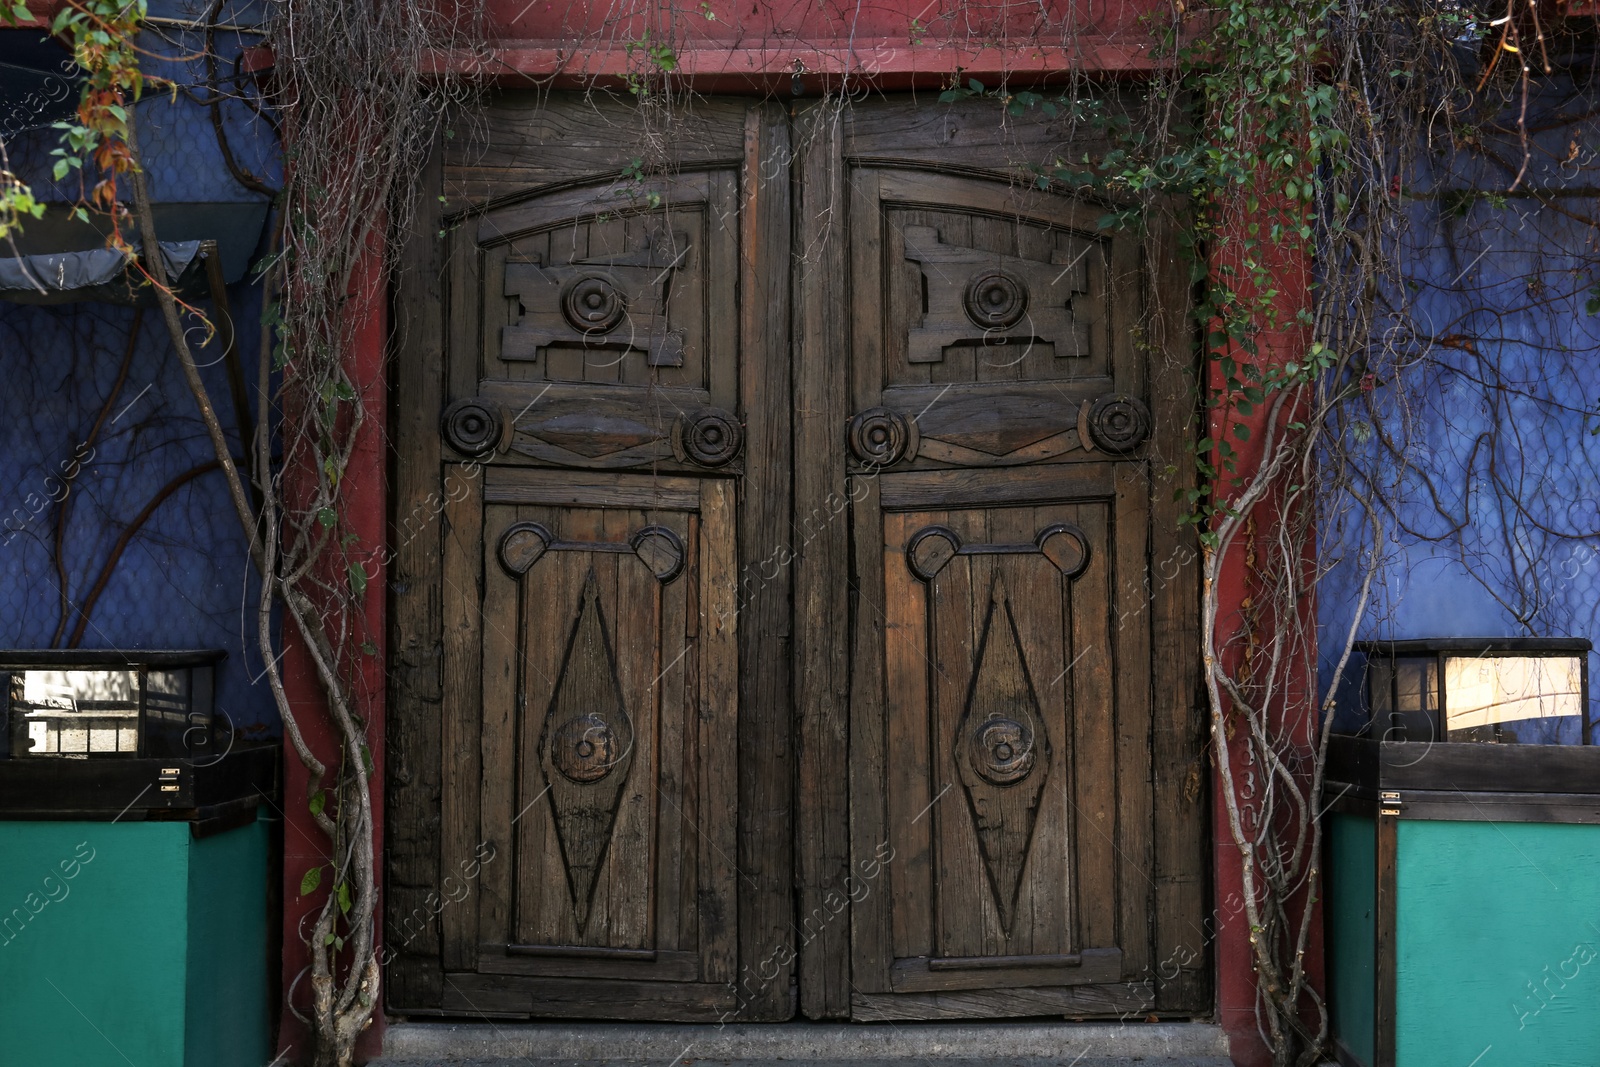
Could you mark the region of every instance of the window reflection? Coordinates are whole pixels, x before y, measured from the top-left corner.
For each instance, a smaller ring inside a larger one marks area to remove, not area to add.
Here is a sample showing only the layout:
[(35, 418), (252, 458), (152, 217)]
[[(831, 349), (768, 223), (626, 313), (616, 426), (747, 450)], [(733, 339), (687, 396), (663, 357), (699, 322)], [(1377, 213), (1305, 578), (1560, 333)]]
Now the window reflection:
[(1444, 658), (1447, 738), (1452, 741), (1539, 744), (1582, 744), (1582, 662), (1576, 657), (1461, 656), (1448, 654)]

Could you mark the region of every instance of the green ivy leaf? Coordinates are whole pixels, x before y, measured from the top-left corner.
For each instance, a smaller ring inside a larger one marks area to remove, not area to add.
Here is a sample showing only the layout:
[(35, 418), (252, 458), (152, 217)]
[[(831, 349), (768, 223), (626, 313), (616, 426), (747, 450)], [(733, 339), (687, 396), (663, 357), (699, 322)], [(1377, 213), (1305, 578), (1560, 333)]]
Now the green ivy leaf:
[(333, 527), (337, 520), (337, 513), (331, 508), (324, 508), (319, 510), (317, 517), (320, 524), (325, 528)]
[(322, 867), (312, 867), (304, 874), (300, 886), (300, 896), (306, 896), (316, 891), (320, 885), (322, 877)]
[(357, 597), (363, 596), (367, 588), (368, 580), (366, 573), (359, 562), (352, 561), (348, 564), (347, 571), (351, 589)]
[(1233, 434), (1242, 442), (1250, 440), (1250, 430), (1247, 425), (1240, 423), (1236, 423), (1233, 427)]
[(309, 810), (314, 815), (320, 815), (325, 808), (327, 799), (327, 792), (324, 790), (317, 792), (309, 801)]
[(336, 893), (337, 901), (342, 913), (348, 915), (352, 905), (352, 899), (348, 882), (340, 882), (336, 889)]

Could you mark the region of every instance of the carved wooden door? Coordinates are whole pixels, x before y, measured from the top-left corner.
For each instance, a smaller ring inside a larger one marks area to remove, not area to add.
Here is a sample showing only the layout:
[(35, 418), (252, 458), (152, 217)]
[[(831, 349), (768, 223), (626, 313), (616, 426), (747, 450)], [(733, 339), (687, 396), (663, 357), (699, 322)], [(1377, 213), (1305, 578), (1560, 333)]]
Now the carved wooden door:
[(1001, 124), (988, 101), (953, 107), (890, 101), (795, 108), (710, 99), (676, 118), (665, 176), (646, 175), (632, 158), (650, 115), (605, 99), (507, 94), (489, 105), (474, 136), (444, 148), (400, 293), (393, 717), (389, 754), (388, 1005), (415, 1014), (754, 1021), (806, 1016), (867, 1019), (1208, 1011), (1191, 577), (1172, 500), (1184, 470), (1183, 285), (1168, 249), (1096, 227), (1107, 206), (1031, 190), (1028, 168), (1076, 148), (1046, 121)]
[[(789, 980), (742, 997), (735, 993), (742, 940), (762, 945), (788, 938), (789, 823), (740, 815), (787, 804), (787, 585), (738, 592), (741, 564), (779, 541), (786, 526), (789, 475), (787, 395), (763, 386), (787, 374), (787, 184), (758, 185), (746, 177), (781, 166), (788, 128), (781, 110), (738, 102), (707, 105), (687, 128), (671, 174), (644, 178), (634, 164), (636, 111), (597, 100), (509, 96), (488, 109), (488, 133), (473, 153), (445, 153), (443, 218), (423, 225), (443, 230), (442, 397), (415, 385), (413, 404), (433, 400), (443, 515), (438, 534), (441, 651), (438, 876), (461, 888), (437, 914), (437, 960), (402, 957), (390, 972), (400, 1007), (456, 1014), (670, 1019), (783, 1018), (792, 1012)], [(391, 943), (404, 936), (407, 899), (390, 911)]]
[[(1207, 1011), (1193, 626), (1193, 552), (1184, 553), (1172, 490), (1184, 484), (1183, 284), (1156, 235), (1156, 275), (1132, 232), (1100, 230), (1106, 205), (1038, 191), (1026, 169), (1062, 151), (1058, 133), (1039, 123), (1003, 130), (991, 113), (887, 103), (839, 117), (818, 110), (803, 134), (797, 248), (814, 250), (800, 281), (800, 395), (823, 398), (824, 417), (800, 421), (797, 455), (836, 455), (835, 463), (797, 469), (797, 514), (821, 516), (824, 488), (849, 498), (849, 524), (833, 524), (797, 574), (801, 751), (802, 938), (843, 946), (829, 921), (829, 894), (850, 900), (849, 971), (815, 950), (803, 961), (800, 996), (807, 1012), (865, 1020)], [(846, 810), (829, 797), (827, 752), (851, 769), (847, 836), (822, 829)], [(817, 624), (831, 609), (849, 615), (848, 644)], [(848, 567), (848, 592), (827, 576)], [(1167, 284), (1166, 310), (1151, 298)]]

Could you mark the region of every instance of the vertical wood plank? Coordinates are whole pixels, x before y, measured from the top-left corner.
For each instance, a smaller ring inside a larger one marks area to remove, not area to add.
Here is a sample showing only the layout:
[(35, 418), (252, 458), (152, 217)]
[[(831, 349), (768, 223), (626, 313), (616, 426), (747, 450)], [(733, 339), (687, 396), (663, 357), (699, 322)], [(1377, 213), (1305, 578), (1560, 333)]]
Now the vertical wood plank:
[(1150, 226), (1152, 246), (1144, 298), (1146, 320), (1151, 323), (1151, 403), (1154, 434), (1148, 463), (1151, 509), (1151, 632), (1154, 663), (1152, 761), (1156, 898), (1153, 920), (1157, 1007), (1166, 1010), (1200, 1010), (1211, 1004), (1211, 965), (1202, 917), (1209, 894), (1205, 846), (1209, 791), (1204, 757), (1205, 715), (1200, 698), (1198, 550), (1192, 527), (1179, 524), (1182, 509), (1175, 492), (1195, 486), (1197, 474), (1184, 446), (1195, 426), (1188, 374), (1194, 355), (1188, 315), (1183, 258), (1178, 252), (1172, 206), (1167, 204)]
[[(772, 960), (748, 1003), (745, 1019), (784, 1020), (792, 1015), (791, 979), (793, 951), (792, 871), (791, 644), (791, 570), (786, 566), (747, 598), (740, 611), (739, 867), (743, 875), (739, 927), (741, 965), (753, 968)], [(790, 159), (787, 117), (777, 105), (759, 105), (748, 112), (742, 192), (744, 217), (741, 247), (741, 406), (745, 415), (747, 471), (741, 493), (740, 559), (746, 563), (792, 557), (789, 532), (792, 387), (789, 378), (789, 182), (763, 180), (761, 175)]]
[(837, 624), (849, 611), (849, 523), (864, 517), (848, 508), (843, 427), (847, 419), (846, 362), (837, 355), (849, 350), (848, 301), (845, 273), (846, 225), (838, 106), (827, 100), (808, 109), (798, 121), (794, 223), (799, 254), (794, 259), (795, 326), (792, 371), (797, 401), (794, 428), (797, 462), (794, 483), (794, 610), (797, 802), (795, 836), (799, 897), (800, 1009), (809, 1018), (846, 1017), (850, 1003), (850, 923), (837, 913), (851, 890), (844, 882), (850, 871), (849, 777), (838, 770), (867, 755), (847, 746), (850, 688), (847, 630)]
[(494, 858), (478, 876), (478, 914), (474, 926), (474, 945), (503, 944), (514, 935), (514, 892), (521, 849), (512, 819), (524, 802), (517, 778), (523, 765), (516, 740), (525, 727), (528, 672), (523, 655), (530, 616), (526, 610), (523, 583), (509, 575), (494, 557), (499, 532), (515, 518), (526, 517), (507, 507), (492, 507), (490, 521), (483, 532), (482, 660), (483, 686), (478, 712), (480, 759), (463, 766), (451, 757), (451, 775), (482, 768), (477, 782), (467, 773), (466, 778), (477, 791), (481, 830), (486, 848), (494, 848)]
[[(567, 945), (579, 943), (572, 895), (558, 838), (552, 797), (553, 783), (547, 779), (539, 750), (557, 694), (579, 613), (588, 560), (582, 553), (546, 553), (522, 578), (522, 623), (514, 641), (519, 657), (518, 726), (500, 742), (515, 745), (519, 758), (515, 799), (506, 805), (506, 819), (516, 819), (515, 839), (517, 843), (514, 896), (516, 938), (521, 943)], [(542, 523), (558, 538), (578, 540), (588, 528), (582, 511), (551, 508), (519, 508), (518, 518)]]
[[(711, 216), (706, 222), (708, 234), (702, 259), (706, 279), (704, 301), (706, 350), (700, 384), (709, 390), (712, 403), (731, 411), (739, 407), (740, 355), (740, 291), (728, 281), (740, 277), (739, 265), (742, 213), (739, 175), (723, 169), (710, 177)], [(778, 171), (782, 177), (774, 180), (786, 180), (787, 168)]]
[(459, 224), (448, 232), (449, 310), (448, 345), (444, 358), (448, 401), (475, 395), (482, 369), (483, 353), (481, 293), (482, 283), (482, 254), (475, 241), (475, 229), (470, 220)]
[(1080, 899), (1078, 917), (1080, 943), (1084, 948), (1117, 947), (1117, 884), (1115, 878), (1117, 851), (1115, 812), (1116, 784), (1115, 719), (1111, 638), (1114, 623), (1111, 591), (1112, 561), (1104, 505), (1080, 510), (1080, 524), (1092, 548), (1089, 566), (1069, 588), (1072, 625), (1071, 668), (1068, 676), (1074, 709), (1075, 801), (1075, 840)]
[[(899, 958), (934, 954), (933, 826), (938, 822), (932, 807), (958, 809), (963, 802), (952, 771), (932, 766), (933, 708), (929, 698), (934, 668), (930, 655), (927, 587), (911, 573), (903, 553), (908, 539), (928, 520), (939, 524), (948, 520), (942, 513), (913, 516), (893, 512), (882, 517), (883, 532), (877, 554), (881, 561), (882, 660), (886, 711), (878, 712), (888, 739), (875, 774), (886, 778), (889, 798), (887, 826), (872, 827), (877, 835), (888, 839), (895, 855), (884, 888), (893, 891), (892, 957)], [(871, 787), (879, 791), (885, 786), (875, 781)]]
[(1153, 854), (1151, 843), (1152, 809), (1150, 787), (1151, 720), (1150, 703), (1151, 682), (1150, 627), (1147, 605), (1149, 490), (1145, 472), (1136, 464), (1117, 464), (1114, 556), (1116, 684), (1117, 848), (1120, 910), (1118, 946), (1123, 950), (1124, 975), (1144, 977), (1150, 964)]
[[(661, 949), (673, 950), (692, 945), (683, 931), (684, 869), (692, 866), (692, 844), (687, 838), (683, 812), (686, 801), (686, 781), (693, 773), (686, 761), (685, 676), (691, 648), (686, 626), (685, 588), (695, 580), (695, 570), (686, 562), (685, 573), (658, 591), (661, 623), (657, 676), (646, 690), (659, 712), (658, 766), (653, 829), (656, 891), (652, 912), (654, 935), (649, 943)], [(689, 530), (686, 515), (652, 510), (643, 517), (649, 524), (666, 526), (679, 535), (691, 559), (700, 549)]]
[(442, 977), (434, 929), (409, 952), (407, 925), (420, 902), (394, 890), (405, 888), (422, 900), (439, 886), (441, 757), (442, 646), (439, 590), (441, 509), (441, 444), (437, 430), (443, 389), (444, 305), (436, 296), (445, 282), (445, 242), (436, 235), (441, 227), (442, 154), (436, 144), (420, 176), (419, 206), (402, 255), (408, 268), (397, 273), (393, 312), (396, 348), (394, 409), (391, 415), (397, 445), (392, 471), (394, 498), (391, 628), (387, 645), (389, 719), (385, 760), (387, 947), (396, 952), (386, 974), (387, 1002), (398, 1007), (434, 1008), (442, 1003)]
[(878, 405), (886, 380), (885, 363), (897, 367), (903, 364), (904, 336), (894, 326), (913, 312), (896, 274), (896, 265), (911, 266), (903, 261), (903, 246), (888, 238), (896, 260), (887, 261), (885, 226), (879, 196), (879, 172), (868, 168), (850, 168), (842, 179), (849, 183), (849, 260), (851, 295), (849, 410), (851, 414)]
[[(640, 559), (629, 554), (612, 556), (615, 575), (614, 653), (623, 700), (633, 721), (633, 750), (605, 864), (610, 893), (606, 943), (616, 947), (653, 948), (651, 918), (656, 890), (654, 844), (660, 780), (658, 747), (659, 711), (655, 681), (662, 668), (661, 586)], [(605, 541), (626, 544), (632, 532), (646, 526), (645, 512), (614, 509), (605, 512)]]
[(739, 771), (740, 691), (739, 615), (737, 601), (737, 549), (734, 487), (728, 481), (707, 479), (702, 486), (701, 538), (702, 558), (700, 641), (703, 652), (703, 684), (699, 697), (699, 772), (702, 817), (695, 829), (700, 877), (698, 920), (704, 982), (732, 983), (736, 977), (740, 948), (738, 919), (748, 886), (736, 862), (739, 846), (736, 823), (724, 815), (741, 800)]
[[(1008, 947), (1009, 953), (1053, 954), (1067, 952), (1070, 921), (1067, 900), (1073, 872), (1066, 860), (1068, 843), (1066, 800), (1070, 786), (1063, 761), (1070, 752), (1060, 684), (1051, 684), (1064, 664), (1061, 574), (1039, 554), (1000, 558), (1028, 683), (1037, 701), (1040, 737), (1035, 740), (1036, 763), (1031, 775), (1044, 775)], [(991, 512), (991, 534), (998, 543), (1028, 544), (1049, 520), (1046, 509), (1010, 508)], [(1048, 759), (1041, 750), (1048, 746)]]
[(888, 850), (898, 848), (890, 837), (885, 778), (887, 764), (885, 667), (891, 605), (885, 591), (886, 536), (880, 511), (879, 479), (859, 476), (851, 481), (853, 502), (850, 520), (855, 563), (850, 602), (850, 629), (853, 634), (849, 730), (851, 757), (849, 761), (851, 877), (866, 886), (865, 896), (852, 904), (850, 918), (853, 945), (849, 980), (853, 992), (888, 991), (893, 950), (889, 938), (893, 895), (905, 873), (901, 868), (902, 855)]
[(688, 516), (685, 544), (688, 557), (680, 584), (684, 601), (684, 639), (689, 649), (680, 663), (681, 679), (672, 689), (681, 696), (683, 721), (682, 792), (676, 830), (684, 858), (682, 863), (680, 913), (680, 946), (686, 949), (698, 948), (703, 944), (699, 918), (701, 885), (710, 885), (700, 863), (701, 842), (698, 829), (703, 797), (707, 795), (701, 763), (702, 694), (706, 676), (706, 645), (701, 636), (706, 631), (702, 618), (703, 603), (702, 591), (707, 558), (703, 525), (699, 513)]
[(1398, 908), (1397, 891), (1397, 849), (1398, 819), (1379, 815), (1376, 826), (1376, 891), (1375, 910), (1376, 970), (1374, 984), (1375, 1006), (1375, 1067), (1396, 1067), (1396, 998), (1397, 982), (1396, 925)]
[[(483, 524), (482, 480), (473, 477), (459, 499), (448, 499), (444, 515), (443, 590), (443, 700), (441, 710), (441, 747), (453, 757), (441, 799), (441, 870), (445, 875), (456, 872), (473, 857), (481, 837), (479, 803), (479, 739), (482, 720)], [(476, 893), (470, 892), (461, 905), (441, 912), (444, 969), (465, 969), (475, 964), (477, 935)], [(495, 766), (491, 773), (507, 773), (511, 767)]]
[[(944, 956), (975, 956), (986, 954), (985, 935), (994, 925), (993, 904), (981, 858), (971, 808), (959, 776), (954, 751), (958, 727), (966, 707), (969, 686), (976, 664), (977, 643), (988, 604), (988, 560), (979, 555), (953, 558), (931, 583), (928, 591), (933, 667), (931, 683), (934, 691), (929, 727), (931, 733), (932, 783), (953, 785), (946, 798), (930, 812), (934, 837), (934, 954)], [(987, 535), (979, 514), (970, 512), (945, 516), (964, 542), (982, 543)], [(910, 520), (920, 529), (932, 517), (919, 514)]]

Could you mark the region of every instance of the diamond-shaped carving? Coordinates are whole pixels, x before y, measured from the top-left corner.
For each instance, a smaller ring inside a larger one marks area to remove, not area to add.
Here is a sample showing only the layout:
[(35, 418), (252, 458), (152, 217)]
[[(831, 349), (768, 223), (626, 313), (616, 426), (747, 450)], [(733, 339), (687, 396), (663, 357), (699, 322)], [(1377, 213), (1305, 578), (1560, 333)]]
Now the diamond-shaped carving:
[(585, 929), (597, 876), (611, 838), (633, 751), (633, 726), (625, 708), (600, 603), (597, 577), (592, 569), (587, 574), (553, 696), (544, 721), (538, 752), (550, 793), (557, 834), (579, 931)]
[(1001, 928), (1009, 937), (1042, 791), (1051, 767), (1050, 747), (1008, 599), (998, 576), (991, 591), (965, 710), (953, 742), (958, 774), (972, 815), (989, 884), (1000, 915)]

